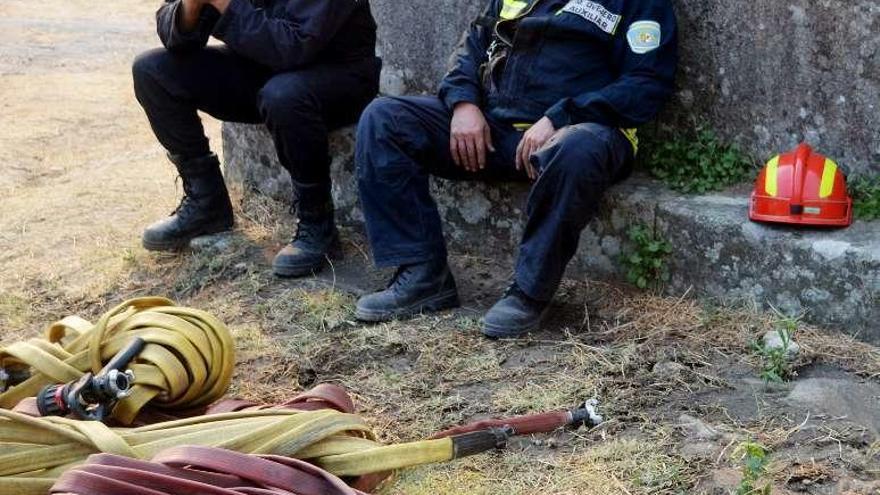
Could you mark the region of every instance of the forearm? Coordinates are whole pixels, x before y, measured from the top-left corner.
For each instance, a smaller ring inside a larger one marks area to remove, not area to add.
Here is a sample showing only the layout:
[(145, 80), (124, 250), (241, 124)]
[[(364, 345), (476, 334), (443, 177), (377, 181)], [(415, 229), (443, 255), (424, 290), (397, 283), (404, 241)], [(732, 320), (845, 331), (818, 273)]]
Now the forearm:
[(479, 73), (479, 66), (485, 61), (483, 55), (485, 47), (481, 53), (479, 43), (483, 40), (474, 39), (477, 35), (472, 33), (461, 51), (454, 67), (446, 76), (440, 84), (439, 96), (451, 110), (460, 103), (465, 102), (479, 105), (481, 101), (481, 83)]
[(463, 102), (479, 105), (482, 99), (481, 67), (487, 60), (486, 52), (491, 41), (491, 32), (492, 28), (480, 20), (486, 18), (496, 19), (499, 8), (494, 0), (488, 2), (482, 17), (472, 24), (465, 38), (458, 48), (455, 62), (453, 67), (440, 84), (439, 95), (450, 110)]
[(648, 76), (626, 77), (600, 90), (561, 100), (548, 110), (545, 114), (553, 123), (556, 128), (587, 122), (597, 123), (614, 127), (628, 128), (641, 126), (654, 118), (671, 95), (673, 90), (672, 81)]
[(289, 2), (284, 12), (269, 16), (265, 10), (256, 8), (247, 0), (206, 0), (212, 9), (222, 13), (212, 32), (214, 37), (222, 41), (239, 55), (278, 71), (287, 71), (307, 65), (317, 60), (342, 27), (364, 2), (351, 0), (301, 0)]

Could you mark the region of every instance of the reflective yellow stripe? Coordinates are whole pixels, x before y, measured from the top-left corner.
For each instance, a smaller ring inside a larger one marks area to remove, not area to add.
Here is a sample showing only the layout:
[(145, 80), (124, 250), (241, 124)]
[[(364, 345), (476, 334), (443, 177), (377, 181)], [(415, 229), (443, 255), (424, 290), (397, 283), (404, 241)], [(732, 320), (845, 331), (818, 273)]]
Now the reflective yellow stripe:
[(830, 159), (826, 159), (820, 189), (820, 198), (826, 198), (831, 196), (835, 184), (838, 167), (836, 163)]
[(633, 128), (628, 129), (619, 129), (630, 142), (633, 148), (634, 154), (638, 154), (639, 146), (639, 139), (637, 133), (637, 129)]
[(768, 195), (774, 197), (778, 195), (778, 172), (779, 156), (776, 156), (767, 163), (765, 182), (765, 189)]
[(502, 10), (500, 16), (502, 19), (507, 20), (515, 18), (528, 5), (528, 1), (516, 0), (504, 0)]
[(525, 131), (531, 128), (534, 125), (531, 123), (514, 123), (513, 126), (516, 130), (521, 131)]

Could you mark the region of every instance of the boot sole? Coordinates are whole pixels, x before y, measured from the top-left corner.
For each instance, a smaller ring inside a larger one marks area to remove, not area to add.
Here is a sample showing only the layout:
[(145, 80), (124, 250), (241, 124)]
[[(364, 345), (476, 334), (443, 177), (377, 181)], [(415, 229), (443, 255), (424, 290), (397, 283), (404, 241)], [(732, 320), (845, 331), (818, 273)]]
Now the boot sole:
[(298, 278), (315, 275), (320, 272), (330, 264), (329, 261), (335, 261), (344, 259), (343, 253), (339, 252), (334, 252), (325, 256), (319, 264), (305, 265), (273, 265), (273, 274), (282, 278)]
[(225, 223), (220, 225), (214, 225), (207, 227), (198, 233), (186, 237), (164, 242), (158, 241), (149, 241), (146, 239), (142, 239), (142, 244), (143, 248), (149, 251), (160, 252), (173, 252), (180, 251), (188, 247), (190, 243), (193, 239), (198, 237), (232, 231), (234, 224)]
[(412, 317), (423, 313), (438, 312), (443, 310), (456, 308), (460, 306), (460, 302), (457, 290), (452, 290), (427, 297), (408, 306), (389, 311), (376, 311), (357, 308), (355, 314), (355, 318), (361, 321), (371, 323), (377, 323)]
[(496, 325), (483, 321), (482, 326), (482, 331), (483, 335), (491, 339), (513, 338), (517, 338), (528, 333), (539, 330), (543, 323), (549, 313), (549, 305), (532, 324), (527, 325), (514, 329), (508, 326), (504, 326)]

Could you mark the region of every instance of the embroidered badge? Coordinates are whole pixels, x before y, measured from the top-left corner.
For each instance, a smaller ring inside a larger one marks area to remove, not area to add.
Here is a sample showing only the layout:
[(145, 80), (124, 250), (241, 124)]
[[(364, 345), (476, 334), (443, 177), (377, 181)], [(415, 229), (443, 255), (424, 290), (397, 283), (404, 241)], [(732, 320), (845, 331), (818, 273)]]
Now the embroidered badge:
[(575, 14), (596, 25), (603, 31), (609, 34), (613, 35), (616, 31), (622, 15), (612, 13), (599, 3), (589, 0), (571, 0), (560, 12), (565, 12)]
[(661, 28), (660, 24), (654, 21), (637, 21), (632, 24), (627, 33), (627, 41), (632, 51), (637, 54), (644, 54), (659, 48), (661, 41)]

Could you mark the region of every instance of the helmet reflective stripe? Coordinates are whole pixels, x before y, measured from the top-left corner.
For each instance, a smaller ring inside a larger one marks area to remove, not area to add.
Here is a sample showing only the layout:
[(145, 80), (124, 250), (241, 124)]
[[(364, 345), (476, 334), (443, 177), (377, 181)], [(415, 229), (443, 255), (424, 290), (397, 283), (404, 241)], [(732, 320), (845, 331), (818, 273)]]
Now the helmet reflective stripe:
[(528, 4), (528, 1), (518, 0), (503, 0), (503, 5), (500, 17), (506, 20), (515, 18)]
[(765, 190), (767, 194), (772, 197), (776, 197), (778, 193), (778, 166), (780, 157), (778, 154), (768, 162), (767, 165), (765, 181)]
[(836, 163), (830, 159), (826, 159), (821, 182), (819, 196), (821, 198), (826, 198), (830, 197), (833, 191), (837, 176), (838, 167)]

